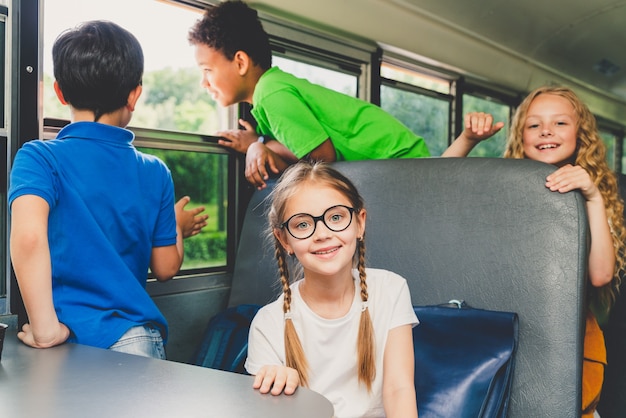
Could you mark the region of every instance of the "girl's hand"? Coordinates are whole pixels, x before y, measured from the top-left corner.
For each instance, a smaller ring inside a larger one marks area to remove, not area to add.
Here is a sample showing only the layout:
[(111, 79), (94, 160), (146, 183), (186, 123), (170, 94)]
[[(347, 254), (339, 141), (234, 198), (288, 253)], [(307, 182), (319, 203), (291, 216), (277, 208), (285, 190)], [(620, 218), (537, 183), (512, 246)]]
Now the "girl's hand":
[(580, 166), (573, 166), (568, 164), (558, 169), (546, 178), (546, 187), (553, 191), (557, 191), (560, 193), (565, 193), (576, 189), (580, 190), (584, 198), (588, 201), (595, 200), (601, 197), (600, 191), (591, 179), (589, 173)]
[(262, 367), (256, 375), (253, 385), (253, 389), (258, 389), (262, 393), (267, 393), (271, 391), (271, 395), (278, 395), (283, 392), (287, 395), (293, 394), (299, 385), (299, 375), (296, 369), (284, 366), (268, 365)]
[(504, 126), (504, 122), (500, 122), (494, 123), (494, 119), (492, 115), (484, 112), (472, 112), (465, 115), (464, 120), (464, 130), (462, 134), (467, 140), (478, 142), (489, 138), (501, 130)]
[(464, 130), (458, 137), (445, 151), (441, 157), (466, 157), (472, 150), (472, 149), (482, 141), (487, 139), (494, 135), (504, 127), (504, 122), (500, 122), (494, 123), (493, 115), (483, 112), (472, 112), (465, 115), (464, 120)]

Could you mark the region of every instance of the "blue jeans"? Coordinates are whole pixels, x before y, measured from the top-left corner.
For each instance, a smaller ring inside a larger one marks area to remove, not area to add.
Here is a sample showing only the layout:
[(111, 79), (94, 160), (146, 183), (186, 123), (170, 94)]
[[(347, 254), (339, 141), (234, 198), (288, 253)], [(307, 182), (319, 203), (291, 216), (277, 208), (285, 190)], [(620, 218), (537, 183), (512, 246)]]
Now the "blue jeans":
[(139, 325), (131, 328), (122, 335), (116, 343), (109, 347), (109, 350), (158, 359), (166, 359), (163, 341), (159, 330), (151, 325)]

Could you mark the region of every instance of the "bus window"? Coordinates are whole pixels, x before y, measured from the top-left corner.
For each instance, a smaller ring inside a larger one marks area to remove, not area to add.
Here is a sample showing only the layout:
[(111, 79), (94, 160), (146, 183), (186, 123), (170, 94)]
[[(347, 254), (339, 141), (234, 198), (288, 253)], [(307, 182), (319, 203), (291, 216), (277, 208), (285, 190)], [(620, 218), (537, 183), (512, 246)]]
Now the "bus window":
[[(51, 49), (55, 39), (61, 32), (84, 21), (97, 19), (114, 21), (134, 34), (142, 45), (145, 63), (143, 83), (143, 92), (130, 125), (137, 127), (210, 134), (220, 129), (220, 108), (200, 85), (200, 74), (195, 62), (192, 48), (188, 43), (186, 35), (189, 29), (200, 16), (201, 11), (150, 0), (112, 0), (105, 2), (89, 2), (77, 3), (71, 0), (45, 0), (44, 5), (44, 118), (69, 119), (68, 109), (57, 101), (52, 86), (53, 79)], [(147, 17), (142, 19), (137, 16)]]
[[(7, 159), (8, 147), (7, 116), (9, 116), (8, 106), (4, 106), (8, 103), (7, 90), (7, 75), (11, 72), (5, 69), (7, 48), (6, 42), (7, 38), (6, 34), (8, 9), (4, 6), (0, 6), (0, 82), (1, 86), (0, 99), (0, 157), (2, 161), (0, 163), (0, 170), (2, 170), (2, 184), (0, 184), (0, 226), (0, 270), (3, 276), (9, 277), (10, 274), (7, 268), (7, 223), (8, 215), (6, 187), (7, 187)], [(7, 285), (6, 280), (0, 279), (0, 315), (7, 313), (6, 295), (7, 297)]]
[(7, 48), (6, 45), (6, 20), (8, 12), (5, 6), (0, 6), (0, 83), (2, 88), (0, 90), (0, 131), (4, 132), (6, 129), (6, 116), (5, 105), (7, 100), (6, 93), (6, 76), (7, 72), (5, 71), (6, 55)]
[(622, 146), (622, 151), (620, 161), (622, 164), (620, 172), (623, 174), (626, 174), (626, 153), (624, 153), (623, 149), (625, 148), (626, 144), (623, 143), (626, 141), (626, 136), (622, 136), (621, 142)]
[[(604, 130), (601, 128), (599, 128), (599, 132), (600, 136), (604, 143), (606, 147), (606, 159), (609, 166), (611, 170), (615, 170), (615, 164), (616, 162), (615, 157), (616, 139), (616, 135), (609, 131)], [(622, 167), (624, 166), (622, 163)]]
[(229, 110), (218, 105), (200, 84), (202, 75), (195, 62), (193, 49), (187, 39), (188, 30), (201, 15), (202, 10), (171, 3), (149, 0), (111, 0), (104, 2), (76, 2), (72, 0), (45, 0), (44, 4), (43, 75), (44, 138), (53, 138), (69, 118), (69, 110), (60, 104), (53, 90), (52, 46), (57, 36), (65, 30), (88, 20), (109, 20), (117, 23), (134, 34), (142, 45), (144, 60), (143, 91), (129, 126), (136, 135), (134, 144), (140, 151), (155, 155), (164, 161), (171, 171), (177, 200), (186, 195), (192, 198), (188, 207), (205, 206), (209, 225), (199, 234), (185, 240), (185, 257), (181, 272), (182, 276), (203, 272), (222, 271), (227, 268), (227, 249), (234, 246), (226, 242), (235, 238), (227, 232), (233, 230), (234, 205), (229, 205), (228, 186), (235, 183), (230, 153), (215, 144), (203, 142), (201, 137), (229, 127)]
[(336, 91), (355, 97), (357, 96), (358, 78), (357, 76), (330, 69), (281, 56), (273, 55), (272, 60), (272, 65), (278, 67), (282, 70), (292, 74), (300, 78), (306, 79), (314, 84), (318, 84)]
[(394, 66), (384, 63), (381, 67), (382, 82), (381, 87), (381, 107), (398, 119), (416, 134), (424, 138), (432, 156), (440, 156), (448, 146), (450, 133), (450, 109), (453, 98), (449, 95), (450, 89), (450, 82), (410, 70)]
[(495, 135), (487, 140), (480, 143), (472, 150), (468, 156), (473, 157), (502, 157), (505, 149), (507, 133), (507, 128), (509, 125), (509, 117), (511, 110), (509, 106), (496, 101), (468, 94), (463, 94), (463, 115), (472, 112), (483, 112), (492, 114), (495, 122), (504, 122), (505, 126)]
[(227, 216), (228, 154), (201, 152), (194, 150), (168, 149), (137, 146), (138, 150), (157, 156), (170, 168), (175, 184), (175, 201), (185, 196), (193, 196), (192, 201), (188, 204), (187, 209), (199, 206), (205, 206), (205, 213), (210, 214), (207, 226), (197, 235), (184, 240), (184, 251), (185, 257), (181, 269), (188, 271), (215, 267), (226, 266), (227, 262)]
[(381, 64), (381, 76), (386, 78), (430, 90), (445, 94), (450, 94), (450, 81), (413, 71), (386, 63)]

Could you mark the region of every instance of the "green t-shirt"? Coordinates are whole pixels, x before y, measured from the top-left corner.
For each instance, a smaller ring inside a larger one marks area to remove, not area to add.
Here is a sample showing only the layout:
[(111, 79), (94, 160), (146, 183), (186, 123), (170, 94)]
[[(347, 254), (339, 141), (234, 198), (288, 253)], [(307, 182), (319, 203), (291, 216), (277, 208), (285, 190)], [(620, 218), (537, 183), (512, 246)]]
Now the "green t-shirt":
[(379, 107), (368, 102), (334, 91), (284, 72), (277, 67), (272, 67), (262, 75), (255, 87), (252, 114), (258, 123), (257, 132), (278, 140), (299, 158), (304, 157), (330, 137), (335, 148), (337, 160), (358, 160), (426, 157), (430, 155), (423, 138), (416, 135), (399, 121)]

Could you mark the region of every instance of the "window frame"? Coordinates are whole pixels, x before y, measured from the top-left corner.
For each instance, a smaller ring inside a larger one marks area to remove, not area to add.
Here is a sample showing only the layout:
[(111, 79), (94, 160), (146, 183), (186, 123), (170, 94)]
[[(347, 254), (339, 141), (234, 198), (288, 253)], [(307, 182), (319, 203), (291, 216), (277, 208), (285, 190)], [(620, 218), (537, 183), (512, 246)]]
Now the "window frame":
[[(0, 240), (6, 245), (0, 255), (0, 264), (3, 277), (10, 278), (11, 274), (11, 270), (9, 252), (9, 237), (8, 235), (9, 225), (8, 221), (9, 217), (7, 203), (8, 179), (8, 175), (10, 164), (10, 132), (9, 132), (11, 113), (11, 60), (9, 55), (11, 37), (11, 20), (9, 14), (9, 7), (0, 4), (0, 20), (2, 23), (2, 32), (0, 35), (1, 46), (0, 63), (0, 80), (2, 87), (0, 110), (2, 113), (0, 116), (0, 142), (2, 145), (2, 166), (5, 170), (2, 176), (2, 185), (0, 185), (0, 204), (4, 205), (0, 213), (0, 218), (2, 223), (0, 226)], [(8, 314), (9, 310), (7, 300), (10, 300), (10, 280), (3, 279), (0, 283), (0, 315)]]
[(364, 40), (357, 40), (335, 34), (330, 34), (266, 13), (259, 8), (259, 17), (269, 37), (271, 50), (275, 53), (306, 57), (310, 64), (352, 74), (359, 72), (358, 77), (357, 97), (363, 100), (370, 101), (375, 90), (373, 82), (373, 68), (379, 53), (379, 48), (376, 43)]
[(607, 120), (596, 115), (595, 114), (598, 131), (608, 133), (614, 136), (615, 140), (615, 148), (613, 154), (614, 161), (613, 162), (613, 172), (620, 174), (626, 174), (626, 166), (625, 162), (626, 158), (626, 151), (624, 142), (626, 139), (626, 126), (621, 126), (618, 124)]
[[(238, 176), (239, 159), (236, 158), (236, 153), (213, 142), (205, 140), (206, 136), (181, 132), (162, 131), (153, 129), (128, 127), (135, 135), (134, 146), (140, 148), (144, 147), (176, 151), (199, 152), (209, 154), (227, 155), (228, 159), (226, 177), (236, 180)], [(238, 205), (231, 205), (230, 202), (237, 202), (236, 188), (228, 187), (226, 193), (227, 205), (226, 214), (227, 253), (225, 266), (204, 267), (181, 270), (176, 279), (221, 273), (231, 271), (234, 263), (236, 246), (236, 230), (235, 223), (237, 216), (235, 209)], [(155, 280), (149, 274), (149, 282)], [(228, 181), (228, 185), (237, 181)]]
[[(11, 47), (6, 49), (7, 56), (4, 62), (8, 62), (5, 75), (9, 81), (8, 88), (5, 92), (10, 103), (7, 108), (8, 135), (7, 148), (7, 191), (11, 163), (18, 149), (32, 138), (38, 138), (41, 131), (41, 121), (38, 105), (38, 93), (39, 83), (42, 78), (40, 63), (40, 55), (39, 24), (41, 20), (40, 0), (23, 0), (11, 2), (8, 13), (7, 43)], [(9, 244), (9, 233), (4, 241), (5, 247), (3, 254), (6, 258), (6, 273), (5, 277), (6, 297), (0, 297), (0, 315), (18, 314), (25, 316), (25, 312), (10, 259)], [(6, 217), (1, 220), (4, 224), (7, 231), (10, 231), (10, 215), (7, 207)]]
[[(460, 76), (450, 69), (442, 66), (437, 68), (433, 63), (416, 56), (413, 54), (388, 45), (382, 45), (382, 56), (380, 61), (381, 65), (386, 64), (430, 77), (439, 79), (442, 81), (447, 81), (449, 85), (449, 93), (444, 93), (434, 90), (381, 76), (380, 77), (380, 86), (386, 86), (408, 92), (448, 102), (448, 122), (447, 145), (449, 146), (455, 138), (455, 121), (454, 117), (457, 106), (455, 94)], [(419, 132), (415, 134), (421, 135)]]

